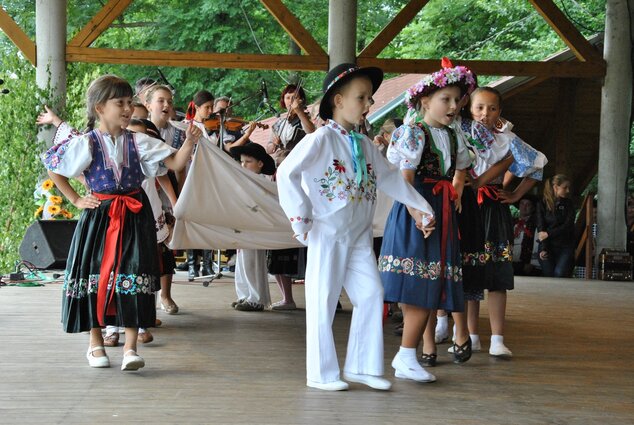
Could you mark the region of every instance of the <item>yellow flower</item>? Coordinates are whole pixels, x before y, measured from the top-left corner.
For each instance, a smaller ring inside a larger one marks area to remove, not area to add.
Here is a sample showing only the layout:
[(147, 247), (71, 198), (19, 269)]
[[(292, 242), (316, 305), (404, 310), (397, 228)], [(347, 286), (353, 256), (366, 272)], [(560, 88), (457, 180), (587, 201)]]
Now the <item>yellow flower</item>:
[(48, 205), (47, 211), (54, 216), (55, 215), (56, 215), (61, 212), (61, 207), (57, 205), (50, 205), (49, 207)]
[(35, 211), (34, 216), (36, 218), (37, 218), (42, 214), (43, 210), (43, 206), (41, 206)]
[(61, 205), (63, 201), (62, 197), (54, 195), (49, 197), (49, 201), (53, 204), (57, 205)]
[(54, 184), (52, 180), (48, 179), (42, 183), (42, 189), (46, 191), (47, 191), (54, 187)]
[(73, 214), (70, 212), (66, 210), (62, 210), (61, 213), (66, 219), (71, 219), (73, 218)]

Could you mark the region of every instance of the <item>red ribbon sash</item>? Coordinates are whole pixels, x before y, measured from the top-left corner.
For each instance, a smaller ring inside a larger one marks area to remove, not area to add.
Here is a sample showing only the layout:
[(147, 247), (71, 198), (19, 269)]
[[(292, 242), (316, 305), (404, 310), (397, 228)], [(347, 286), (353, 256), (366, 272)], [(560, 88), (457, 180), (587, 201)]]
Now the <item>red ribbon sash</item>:
[[(453, 204), (452, 202), (458, 199), (458, 195), (450, 181), (446, 180), (440, 180), (425, 178), (423, 182), (427, 184), (435, 184), (432, 190), (433, 195), (439, 195), (442, 191), (442, 217), (441, 242), (441, 280), (443, 283), (446, 279), (446, 256), (447, 242), (450, 237), (453, 241), (453, 224), (452, 220), (453, 216)], [(444, 302), (446, 300), (445, 285), (443, 284), (441, 297)]]
[(477, 201), (479, 206), (480, 205), (481, 206), (484, 201), (485, 196), (493, 200), (498, 200), (498, 192), (496, 187), (494, 186), (487, 185), (482, 187), (478, 188)]
[[(131, 195), (139, 194), (139, 190), (123, 195), (114, 195), (95, 193), (92, 194), (101, 201), (112, 200), (109, 210), (109, 215), (110, 221), (107, 230), (99, 277), (97, 297), (97, 315), (100, 326), (105, 326), (105, 315), (109, 316), (116, 315), (116, 305), (113, 303), (117, 278), (122, 254), (122, 243), (125, 217), (128, 210), (135, 214), (141, 211), (142, 203)], [(110, 281), (113, 284), (109, 287)], [(109, 278), (112, 274), (112, 280)]]

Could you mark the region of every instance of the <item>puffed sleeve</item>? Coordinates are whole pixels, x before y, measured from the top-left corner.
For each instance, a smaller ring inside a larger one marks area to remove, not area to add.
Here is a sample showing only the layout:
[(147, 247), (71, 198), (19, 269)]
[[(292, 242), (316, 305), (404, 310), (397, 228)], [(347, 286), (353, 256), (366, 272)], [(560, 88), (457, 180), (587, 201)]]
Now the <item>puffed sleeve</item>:
[(89, 167), (92, 161), (92, 151), (90, 141), (88, 135), (81, 135), (62, 140), (50, 148), (42, 155), (41, 159), (46, 169), (63, 176), (70, 178), (76, 177), (82, 174), (85, 169)]
[(177, 150), (158, 139), (153, 138), (143, 133), (135, 133), (134, 136), (139, 155), (140, 163), (143, 174), (149, 177), (153, 177), (163, 175), (167, 173), (167, 168), (163, 161), (168, 157), (178, 151)]
[(403, 204), (419, 210), (433, 217), (434, 213), (433, 209), (423, 196), (418, 193), (411, 184), (406, 181), (400, 171), (386, 160), (377, 149), (374, 148), (371, 141), (367, 140), (366, 151), (371, 158), (368, 162), (372, 164), (376, 175), (377, 188), (394, 199)]
[(298, 235), (302, 235), (308, 232), (312, 229), (313, 221), (313, 207), (310, 199), (302, 187), (302, 170), (307, 169), (310, 165), (313, 159), (318, 157), (321, 144), (316, 136), (317, 133), (311, 133), (299, 142), (277, 169), (276, 175), (278, 188), (279, 200), (281, 206), (290, 222), (294, 233)]
[(76, 129), (70, 126), (67, 122), (63, 121), (57, 128), (55, 135), (53, 139), (53, 144), (55, 145), (60, 144), (74, 137), (82, 135), (82, 133)]
[(398, 165), (400, 169), (405, 169), (416, 170), (420, 162), (422, 155), (425, 142), (425, 138), (423, 130), (416, 125), (402, 125), (393, 132), (388, 148), (386, 156), (389, 162)]
[(528, 177), (540, 181), (543, 179), (543, 169), (548, 162), (546, 156), (541, 152), (537, 150), (522, 140), (510, 131), (502, 134), (506, 137), (510, 138), (510, 150), (513, 155), (514, 161), (509, 168), (509, 172), (518, 177)]

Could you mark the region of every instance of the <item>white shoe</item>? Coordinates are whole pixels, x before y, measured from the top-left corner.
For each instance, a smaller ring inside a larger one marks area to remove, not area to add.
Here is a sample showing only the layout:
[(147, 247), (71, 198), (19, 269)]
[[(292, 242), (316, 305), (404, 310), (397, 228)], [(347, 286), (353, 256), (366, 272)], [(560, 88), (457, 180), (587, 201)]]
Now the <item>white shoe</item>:
[[(124, 354), (121, 369), (123, 371), (134, 371), (144, 367), (145, 363), (144, 359), (140, 356), (136, 354), (135, 350), (129, 350)], [(127, 354), (131, 352), (133, 354)]]
[(343, 391), (348, 390), (349, 386), (346, 382), (339, 380), (327, 383), (322, 383), (311, 381), (307, 381), (307, 386), (310, 387), (319, 389), (327, 391)]
[(506, 347), (503, 343), (498, 343), (496, 344), (492, 344), (490, 347), (489, 354), (492, 356), (504, 358), (509, 358), (513, 356), (511, 350)]
[(273, 303), (271, 309), (277, 311), (287, 311), (296, 310), (297, 308), (295, 302), (287, 303), (282, 302), (284, 301), (278, 301), (280, 302)]
[(375, 389), (380, 390), (389, 390), (391, 387), (391, 382), (379, 376), (370, 375), (362, 374), (356, 374), (348, 373), (344, 372), (344, 378), (348, 381), (363, 384)]
[(395, 371), (395, 377), (403, 379), (410, 379), (419, 382), (432, 382), (436, 381), (436, 377), (432, 374), (428, 372), (416, 361), (416, 365), (408, 365), (397, 353), (391, 364)]
[(110, 367), (109, 357), (106, 355), (100, 357), (96, 357), (92, 354), (96, 351), (103, 350), (105, 354), (105, 350), (103, 346), (96, 346), (94, 347), (89, 347), (86, 356), (89, 362), (90, 367), (97, 368), (106, 368)]

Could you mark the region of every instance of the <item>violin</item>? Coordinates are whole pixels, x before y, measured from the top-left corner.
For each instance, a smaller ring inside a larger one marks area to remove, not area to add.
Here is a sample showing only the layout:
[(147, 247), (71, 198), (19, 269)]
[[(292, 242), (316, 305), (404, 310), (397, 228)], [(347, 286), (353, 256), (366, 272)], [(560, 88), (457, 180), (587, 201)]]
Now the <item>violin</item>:
[[(246, 125), (250, 122), (239, 118), (230, 117), (225, 119), (224, 128), (229, 131), (237, 131), (241, 129), (241, 128)], [(204, 119), (203, 123), (207, 131), (218, 131), (220, 128), (220, 119), (217, 115), (209, 118)], [(256, 127), (263, 129), (268, 129), (269, 125), (264, 123), (256, 122)]]

